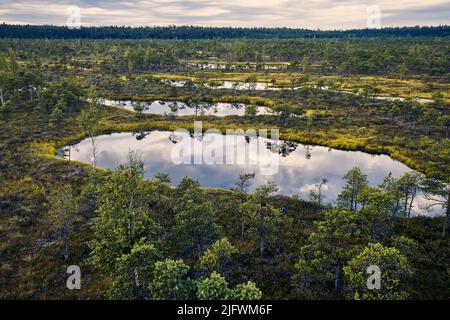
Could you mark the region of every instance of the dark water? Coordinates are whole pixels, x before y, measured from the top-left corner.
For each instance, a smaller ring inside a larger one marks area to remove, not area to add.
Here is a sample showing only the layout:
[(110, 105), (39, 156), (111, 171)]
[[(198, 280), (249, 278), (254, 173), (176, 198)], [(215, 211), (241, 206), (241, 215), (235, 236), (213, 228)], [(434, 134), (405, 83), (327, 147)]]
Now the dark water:
[[(248, 142), (243, 135), (236, 138), (245, 144), (246, 162), (242, 164), (174, 164), (173, 151), (180, 147), (180, 139), (166, 131), (153, 131), (144, 133), (116, 133), (109, 135), (101, 135), (96, 138), (97, 152), (97, 166), (107, 169), (114, 169), (120, 164), (127, 164), (130, 150), (136, 152), (144, 162), (146, 171), (145, 177), (149, 179), (157, 172), (164, 172), (169, 174), (174, 185), (180, 182), (183, 177), (189, 176), (199, 181), (202, 187), (225, 188), (231, 188), (241, 173), (256, 172), (255, 186), (270, 180), (275, 182), (280, 188), (279, 193), (285, 195), (299, 195), (306, 198), (312, 188), (324, 178), (328, 179), (328, 183), (323, 187), (326, 197), (325, 202), (333, 203), (340, 192), (344, 183), (342, 179), (346, 172), (357, 165), (367, 175), (370, 185), (377, 185), (381, 183), (384, 177), (390, 173), (396, 178), (407, 172), (412, 171), (407, 166), (385, 155), (372, 155), (362, 152), (354, 152), (344, 151), (318, 146), (311, 146), (289, 142), (282, 145), (279, 152), (273, 152), (266, 148), (268, 153), (259, 157), (259, 163), (249, 164), (249, 161), (258, 158), (257, 152), (249, 147), (253, 142), (260, 142), (266, 146), (271, 140), (260, 138), (250, 138)], [(91, 143), (86, 139), (77, 144), (70, 147), (71, 159), (90, 163), (92, 154)], [(209, 153), (205, 151), (210, 146), (217, 145), (216, 137), (220, 140), (225, 136), (218, 134), (206, 134), (203, 139), (204, 143), (203, 152), (198, 150), (194, 151), (194, 156), (199, 157)], [(264, 175), (264, 167), (270, 159), (277, 159), (279, 164), (277, 173), (271, 175)], [(417, 213), (432, 214), (423, 211), (420, 207), (425, 200), (420, 196), (416, 201), (414, 209)], [(184, 138), (191, 143), (200, 141), (185, 134)], [(236, 153), (242, 154), (235, 149)], [(68, 154), (66, 150), (66, 159)]]
[[(245, 111), (248, 105), (239, 103), (207, 103), (205, 102), (193, 104), (189, 104), (177, 101), (155, 101), (151, 102), (142, 102), (142, 104), (145, 108), (143, 112), (147, 114), (167, 115), (172, 114), (176, 116), (208, 115), (221, 117), (234, 115), (241, 116), (245, 115)], [(134, 102), (130, 100), (113, 100), (103, 99), (103, 103), (108, 106), (119, 107), (129, 110), (134, 111), (133, 106)], [(257, 115), (271, 114), (272, 112), (270, 108), (262, 107), (257, 107)]]

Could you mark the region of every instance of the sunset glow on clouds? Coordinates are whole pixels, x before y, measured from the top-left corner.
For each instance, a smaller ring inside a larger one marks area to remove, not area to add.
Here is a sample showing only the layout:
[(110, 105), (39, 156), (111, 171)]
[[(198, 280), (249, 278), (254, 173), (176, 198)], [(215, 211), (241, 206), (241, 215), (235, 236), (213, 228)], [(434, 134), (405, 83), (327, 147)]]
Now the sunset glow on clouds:
[(367, 8), (372, 5), (378, 5), (381, 10), (381, 26), (404, 26), (449, 24), (450, 16), (450, 0), (399, 0), (395, 1), (381, 0), (362, 1), (352, 0), (249, 0), (243, 1), (229, 0), (154, 0), (117, 1), (95, 0), (74, 0), (70, 1), (62, 0), (0, 0), (0, 22), (23, 24), (47, 24), (64, 25), (68, 18), (67, 8), (72, 5), (81, 7), (81, 25), (124, 25), (133, 26), (156, 25), (168, 25), (239, 26), (295, 27), (317, 29), (338, 29), (363, 28), (367, 26)]

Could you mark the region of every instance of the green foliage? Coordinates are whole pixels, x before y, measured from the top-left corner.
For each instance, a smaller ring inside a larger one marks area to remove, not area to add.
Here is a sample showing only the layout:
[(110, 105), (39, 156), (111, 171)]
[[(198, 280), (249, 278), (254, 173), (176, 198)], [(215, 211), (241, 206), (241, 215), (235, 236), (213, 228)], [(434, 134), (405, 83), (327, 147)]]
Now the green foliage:
[(192, 179), (193, 178), (188, 177), (184, 177), (178, 185), (176, 189), (176, 196), (181, 198), (188, 190), (192, 189), (197, 190), (200, 186), (199, 182)]
[(415, 172), (408, 172), (403, 175), (398, 179), (397, 183), (400, 194), (403, 204), (403, 211), (410, 217), (414, 201), (418, 192), (420, 187), (420, 183), (422, 179), (422, 174)]
[(277, 105), (273, 108), (275, 112), (277, 112), (279, 120), (280, 120), (280, 126), (285, 127), (287, 123), (287, 121), (296, 110), (296, 106), (286, 103), (281, 104)]
[(52, 112), (50, 118), (50, 125), (55, 128), (60, 128), (64, 119), (64, 115), (61, 108), (58, 104)]
[(165, 226), (165, 218), (169, 213), (172, 207), (171, 203), (172, 201), (170, 190), (170, 185), (171, 180), (169, 176), (165, 173), (157, 172), (151, 181), (150, 188), (150, 192), (154, 194), (154, 202), (151, 203), (150, 208), (151, 212), (156, 216), (156, 219), (159, 225), (163, 227)]
[[(242, 39), (265, 39), (271, 44), (277, 39), (283, 42), (291, 43), (295, 39), (306, 41), (312, 38), (316, 39), (328, 39), (334, 41), (341, 38), (351, 38), (357, 41), (360, 37), (367, 41), (373, 38), (381, 38), (381, 41), (391, 41), (398, 44), (399, 38), (426, 37), (443, 37), (448, 35), (448, 26), (432, 26), (398, 27), (375, 29), (329, 30), (329, 31), (288, 28), (281, 27), (277, 28), (260, 27), (256, 28), (216, 27), (182, 26), (159, 26), (137, 27), (114, 26), (90, 27), (69, 29), (62, 26), (44, 25), (46, 26), (9, 24), (3, 23), (0, 27), (2, 36), (6, 38), (33, 39), (39, 38), (55, 39), (150, 39), (154, 42), (160, 39), (165, 42), (170, 39), (196, 40), (219, 39), (232, 39), (231, 43), (235, 49), (245, 50), (252, 49), (251, 53), (254, 55), (254, 42), (246, 43)], [(269, 48), (290, 54), (291, 52), (286, 48), (279, 48), (276, 44)], [(214, 40), (212, 48), (220, 47), (220, 42)], [(330, 55), (331, 48), (326, 46), (327, 57)], [(306, 51), (312, 48), (308, 46), (302, 50)], [(392, 58), (385, 51), (386, 58)], [(367, 52), (356, 52), (361, 55)]]
[(247, 192), (247, 191), (255, 177), (255, 173), (245, 173), (239, 175), (239, 180), (237, 181), (232, 189), (233, 191), (241, 194)]
[(146, 107), (142, 103), (136, 102), (137, 103), (133, 103), (133, 109), (136, 113), (137, 118), (140, 119), (141, 119), (144, 111), (145, 111)]
[(78, 120), (81, 127), (83, 131), (87, 133), (90, 137), (94, 137), (97, 133), (99, 128), (99, 122), (102, 115), (101, 111), (99, 107), (99, 103), (98, 98), (91, 97), (92, 100), (89, 104), (87, 109), (82, 111), (79, 116)]
[(231, 273), (235, 267), (236, 259), (240, 251), (232, 245), (227, 238), (223, 238), (215, 242), (210, 249), (206, 250), (206, 252), (200, 257), (199, 262), (200, 266), (204, 268), (210, 272), (217, 272), (224, 275), (227, 275)]
[(233, 299), (242, 300), (259, 300), (262, 298), (262, 294), (261, 290), (256, 287), (255, 283), (249, 281), (246, 283), (237, 285), (235, 289), (234, 290), (234, 295)]
[(47, 245), (47, 248), (52, 247), (56, 248), (58, 253), (63, 257), (64, 261), (67, 261), (70, 257), (70, 239), (73, 229), (73, 224), (76, 219), (76, 214), (79, 207), (78, 197), (74, 195), (74, 191), (72, 185), (56, 185), (49, 196), (48, 199), (50, 206), (50, 214), (49, 221), (52, 225), (53, 235), (53, 241)]
[[(394, 300), (407, 298), (408, 294), (405, 289), (409, 280), (413, 276), (413, 271), (406, 258), (400, 251), (394, 248), (385, 247), (378, 243), (370, 243), (363, 251), (347, 263), (349, 264), (343, 268), (347, 282), (347, 288), (350, 298), (355, 297), (365, 300)], [(378, 266), (381, 272), (381, 288), (369, 290), (367, 284), (367, 279), (369, 276), (366, 272), (367, 268), (373, 265)]]
[(394, 237), (391, 240), (391, 246), (399, 250), (399, 252), (407, 257), (409, 257), (417, 253), (419, 247), (418, 243), (414, 240), (402, 235)]
[(181, 197), (177, 201), (175, 220), (175, 234), (177, 239), (183, 244), (185, 249), (195, 253), (199, 256), (203, 253), (204, 247), (216, 240), (220, 232), (220, 228), (214, 221), (214, 212), (212, 203), (207, 200), (203, 191), (197, 186), (198, 184), (189, 179), (185, 178), (177, 188), (177, 196)]
[(99, 202), (98, 202), (100, 194), (100, 187), (104, 181), (104, 176), (95, 170), (90, 171), (86, 182), (83, 186), (81, 190), (80, 197), (80, 202), (83, 212), (88, 216), (93, 217), (97, 208)]
[[(268, 203), (269, 196), (279, 190), (278, 187), (272, 182), (268, 182), (267, 184), (259, 186), (255, 191), (242, 206), (242, 211), (245, 217), (246, 225), (250, 228), (249, 232), (252, 239), (258, 243), (259, 253), (262, 258), (265, 255), (268, 244), (273, 244), (273, 238), (282, 222), (282, 216), (280, 210)], [(284, 223), (289, 223), (289, 219), (286, 218)]]
[(111, 272), (115, 269), (117, 259), (130, 252), (136, 242), (155, 242), (159, 227), (151, 218), (148, 213), (147, 197), (145, 183), (142, 178), (144, 170), (142, 161), (131, 157), (128, 165), (119, 166), (117, 170), (106, 177), (104, 182), (100, 189), (99, 203), (97, 215), (93, 220), (94, 239), (88, 244), (91, 249), (92, 262), (98, 267), (103, 270)]
[(190, 268), (181, 260), (177, 260), (167, 259), (163, 261), (159, 261), (155, 263), (154, 277), (150, 284), (150, 289), (153, 299), (158, 300), (181, 300), (192, 299), (196, 289), (195, 282), (188, 277), (187, 274)]
[(157, 250), (153, 244), (144, 244), (136, 243), (132, 248), (130, 253), (122, 255), (117, 261), (117, 271), (115, 271), (112, 284), (108, 291), (108, 297), (112, 299), (146, 299), (151, 298), (151, 292), (148, 291), (152, 280), (156, 262), (162, 259), (161, 253)]
[(338, 197), (337, 201), (338, 205), (353, 211), (358, 209), (358, 196), (362, 189), (368, 185), (367, 179), (367, 175), (362, 173), (358, 167), (353, 167), (343, 178), (346, 183)]
[(124, 54), (127, 62), (127, 67), (128, 71), (152, 70), (156, 70), (164, 68), (169, 68), (177, 66), (178, 62), (171, 52), (163, 51), (157, 49), (151, 48), (146, 48), (138, 47), (130, 50), (126, 50)]
[(4, 103), (5, 104), (0, 105), (0, 112), (4, 119), (6, 120), (8, 117), (13, 108), (13, 104), (10, 99)]
[(166, 184), (168, 184), (172, 181), (171, 180), (168, 174), (159, 172), (157, 173), (156, 173), (153, 179), (154, 180), (158, 182), (159, 183), (168, 185)]
[(240, 198), (240, 203), (234, 208), (235, 212), (239, 215), (240, 223), (241, 231), (240, 229), (241, 236), (241, 240), (244, 240), (245, 235), (245, 231), (247, 219), (245, 209), (242, 205), (246, 198), (247, 198), (247, 194), (248, 190), (252, 183), (255, 177), (255, 173), (246, 173), (240, 174), (238, 180), (231, 189), (236, 196)]
[(362, 225), (361, 229), (368, 235), (370, 236), (371, 241), (384, 241), (392, 233), (390, 221), (392, 218), (392, 212), (396, 210), (396, 205), (393, 201), (391, 194), (375, 187), (368, 187), (366, 186), (360, 190), (356, 201), (362, 205), (358, 212), (362, 220)]
[(38, 91), (39, 97), (40, 97), (38, 105), (39, 109), (45, 114), (51, 115), (54, 109), (54, 108), (58, 108), (64, 113), (69, 114), (81, 106), (80, 97), (86, 93), (79, 85), (72, 81), (67, 81), (60, 84), (52, 84), (47, 88), (43, 88)]
[(245, 116), (251, 119), (253, 119), (257, 114), (257, 110), (258, 110), (256, 105), (250, 105), (245, 108)]
[(262, 294), (261, 290), (256, 287), (255, 283), (248, 281), (247, 283), (238, 285), (234, 288), (230, 288), (226, 280), (217, 272), (213, 272), (210, 277), (198, 280), (197, 289), (197, 297), (201, 300), (231, 300), (229, 299), (238, 300), (258, 300), (262, 298)]
[[(364, 39), (233, 40), (209, 41), (24, 40), (10, 39), (0, 40), (0, 167), (0, 220), (2, 265), (0, 269), (0, 298), (102, 298), (131, 299), (196, 298), (198, 293), (197, 284), (203, 283), (202, 297), (224, 297), (223, 291), (232, 299), (258, 299), (263, 295), (253, 282), (231, 286), (251, 278), (263, 289), (265, 297), (278, 299), (293, 298), (377, 298), (361, 291), (362, 281), (346, 286), (345, 265), (353, 273), (358, 270), (350, 262), (359, 258), (370, 241), (397, 249), (416, 270), (416, 278), (386, 292), (381, 298), (400, 298), (406, 291), (412, 299), (445, 298), (449, 296), (448, 249), (449, 194), (448, 83), (447, 38), (424, 38)], [(243, 174), (231, 192), (220, 190), (201, 190), (197, 181), (185, 178), (176, 189), (171, 188), (169, 175), (159, 174), (149, 181), (143, 181), (143, 165), (135, 159), (115, 172), (92, 170), (75, 162), (64, 162), (53, 158), (55, 148), (89, 135), (95, 160), (95, 136), (101, 132), (130, 131), (164, 130), (191, 126), (191, 118), (167, 117), (137, 113), (138, 120), (133, 114), (101, 105), (98, 94), (85, 93), (92, 86), (103, 96), (148, 101), (160, 100), (185, 101), (200, 111), (209, 102), (243, 103), (278, 108), (279, 114), (256, 116), (250, 106), (250, 117), (207, 117), (207, 128), (262, 128), (286, 126), (281, 135), (286, 139), (338, 148), (389, 154), (407, 165), (427, 173), (420, 185), (431, 206), (446, 209), (447, 217), (408, 217), (417, 190), (417, 180), (412, 173), (396, 180), (390, 175), (379, 187), (367, 186), (363, 173), (353, 170), (346, 178), (346, 186), (341, 196), (341, 208), (324, 211), (321, 186), (315, 189), (309, 202), (288, 197), (272, 196), (276, 189), (273, 185), (262, 186), (252, 195), (247, 194), (255, 175)], [(95, 268), (84, 267), (83, 290), (76, 293), (60, 290), (60, 276), (67, 264), (83, 261), (89, 251)], [(186, 66), (184, 59), (204, 59), (212, 56), (224, 60), (229, 70), (234, 63), (237, 69), (233, 72), (201, 71)], [(404, 101), (382, 101), (372, 98), (376, 95), (431, 97), (436, 102), (424, 104), (410, 99)], [(253, 91), (257, 81), (269, 82), (280, 88), (305, 87), (295, 90)], [(158, 79), (190, 78), (185, 87), (174, 88)], [(394, 267), (400, 260), (382, 250), (381, 260)], [(221, 80), (237, 81), (234, 89), (217, 89)], [(243, 95), (237, 88), (247, 77), (250, 85)], [(284, 68), (290, 63), (289, 69), (258, 71), (271, 64)], [(355, 95), (319, 89), (313, 85), (339, 90), (352, 91)], [(183, 257), (184, 261), (168, 262), (162, 259)], [(292, 280), (297, 292), (292, 290), (289, 281), (294, 272)]]
[(316, 231), (311, 234), (308, 239), (307, 244), (301, 248), (301, 259), (296, 263), (295, 268), (296, 272), (293, 277), (293, 285), (298, 289), (300, 296), (307, 298), (318, 298), (332, 295), (341, 289), (342, 285), (342, 268), (351, 257), (361, 248), (361, 244), (366, 242), (367, 236), (361, 228), (361, 217), (358, 212), (352, 211), (345, 209), (335, 208), (324, 212), (324, 221), (319, 221), (314, 223)]
[(450, 161), (450, 139), (444, 139), (440, 145), (434, 145), (431, 150), (429, 166), (430, 169), (427, 176), (422, 179), (421, 186), (422, 191), (425, 193), (425, 197), (429, 202), (428, 208), (437, 206), (441, 206), (445, 211), (446, 216), (442, 230), (442, 239), (447, 236), (450, 223), (450, 177), (448, 168)]
[(213, 272), (209, 278), (205, 278), (199, 281), (197, 287), (197, 297), (201, 300), (227, 300), (233, 297), (233, 292), (228, 286), (228, 284), (224, 278), (220, 276), (217, 272)]
[(328, 183), (328, 180), (326, 179), (322, 179), (322, 181), (318, 184), (315, 185), (315, 189), (310, 190), (310, 192), (308, 198), (311, 202), (313, 202), (317, 203), (318, 207), (322, 205), (325, 198), (323, 187)]

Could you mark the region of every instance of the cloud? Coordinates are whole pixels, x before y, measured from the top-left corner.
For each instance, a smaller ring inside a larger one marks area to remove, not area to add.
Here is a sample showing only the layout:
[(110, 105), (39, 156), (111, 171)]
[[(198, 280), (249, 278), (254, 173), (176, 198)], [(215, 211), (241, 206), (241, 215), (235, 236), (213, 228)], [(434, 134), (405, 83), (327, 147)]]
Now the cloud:
[(83, 25), (126, 25), (133, 26), (174, 24), (179, 26), (187, 24), (209, 26), (250, 26), (289, 27), (331, 29), (363, 28), (367, 26), (367, 7), (371, 5), (378, 5), (381, 10), (381, 21), (383, 26), (426, 25), (448, 24), (450, 13), (450, 0), (399, 0), (395, 1), (381, 0), (370, 0), (363, 2), (356, 0), (255, 0), (140, 0), (118, 1), (94, 0), (39, 0), (0, 0), (0, 21), (10, 23), (49, 24), (64, 25), (68, 18), (67, 7), (71, 5), (79, 6), (81, 10), (81, 21)]

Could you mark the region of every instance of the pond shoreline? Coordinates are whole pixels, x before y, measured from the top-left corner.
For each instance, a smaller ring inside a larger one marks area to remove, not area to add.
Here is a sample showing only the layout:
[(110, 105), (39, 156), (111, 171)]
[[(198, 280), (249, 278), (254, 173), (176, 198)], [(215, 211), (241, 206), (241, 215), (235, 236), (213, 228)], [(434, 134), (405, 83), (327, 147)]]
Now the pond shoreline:
[[(137, 101), (133, 99), (116, 99), (100, 98), (101, 104), (105, 106), (118, 108), (122, 110), (130, 111), (134, 113), (139, 113), (134, 108), (134, 106), (139, 104), (142, 108), (141, 113), (144, 114), (164, 116), (174, 116), (178, 117), (195, 116), (213, 116), (218, 117), (241, 116), (247, 116), (247, 108), (253, 105), (245, 103), (216, 102), (200, 101), (184, 101), (160, 99), (154, 100), (141, 100)], [(277, 112), (270, 107), (254, 105), (254, 116), (272, 115)]]
[[(280, 131), (280, 140), (290, 141), (306, 145), (324, 147), (330, 148), (342, 151), (355, 152), (363, 152), (372, 155), (386, 155), (412, 169), (425, 174), (427, 170), (411, 158), (402, 155), (399, 157), (397, 152), (393, 152), (389, 150), (389, 147), (377, 146), (377, 150), (375, 150), (369, 145), (359, 145), (352, 147), (348, 147), (344, 148), (337, 145), (333, 144), (332, 140), (327, 140), (302, 138), (296, 137), (282, 131)], [(185, 126), (174, 126), (171, 124), (160, 123), (156, 124), (145, 123), (143, 124), (124, 124), (126, 128), (120, 125), (108, 126), (102, 128), (97, 132), (97, 136), (124, 132), (135, 133), (146, 131), (172, 131), (178, 129), (184, 129), (190, 132), (194, 131), (193, 125)], [(47, 141), (47, 143), (51, 143), (55, 149), (53, 156), (56, 156), (56, 149), (77, 144), (88, 137), (88, 133), (81, 133), (76, 136), (71, 136), (55, 141)], [(214, 125), (207, 124), (203, 128), (203, 134), (206, 130), (214, 128)], [(229, 127), (228, 129), (239, 129), (237, 128)], [(270, 130), (268, 133), (268, 138), (270, 138)], [(218, 129), (225, 132), (222, 128)]]
[[(414, 170), (403, 163), (386, 155), (374, 155), (361, 151), (346, 151), (320, 146), (314, 146), (284, 140), (274, 141), (264, 136), (236, 134), (236, 139), (227, 140), (222, 133), (206, 133), (204, 142), (190, 151), (181, 158), (177, 154), (187, 142), (194, 143), (198, 136), (180, 132), (174, 135), (172, 131), (153, 130), (148, 132), (141, 132), (137, 135), (133, 132), (120, 132), (98, 135), (95, 143), (99, 145), (97, 162), (97, 166), (105, 170), (113, 170), (118, 166), (126, 163), (130, 151), (138, 152), (147, 167), (145, 179), (149, 179), (158, 172), (168, 172), (176, 185), (183, 176), (190, 176), (199, 181), (204, 188), (227, 189), (232, 187), (235, 175), (245, 172), (255, 172), (257, 177), (255, 182), (258, 186), (266, 181), (273, 181), (280, 186), (280, 194), (286, 196), (299, 194), (303, 197), (307, 196), (309, 188), (325, 176), (329, 181), (327, 187), (329, 198), (334, 203), (342, 187), (342, 178), (348, 170), (356, 166), (369, 175), (371, 185), (379, 185), (390, 172), (395, 178)], [(88, 163), (91, 158), (91, 141), (87, 138), (76, 144), (66, 145), (58, 150), (57, 157)], [(237, 152), (245, 158), (244, 162), (229, 161), (228, 155), (235, 157), (235, 148), (239, 148), (233, 141), (240, 141), (242, 149)], [(420, 197), (415, 205), (416, 214), (424, 214), (422, 205), (425, 200)], [(223, 150), (218, 154), (212, 155), (213, 150)], [(335, 162), (343, 165), (336, 166)], [(230, 146), (232, 153), (228, 153)], [(254, 149), (256, 144), (258, 149)]]

